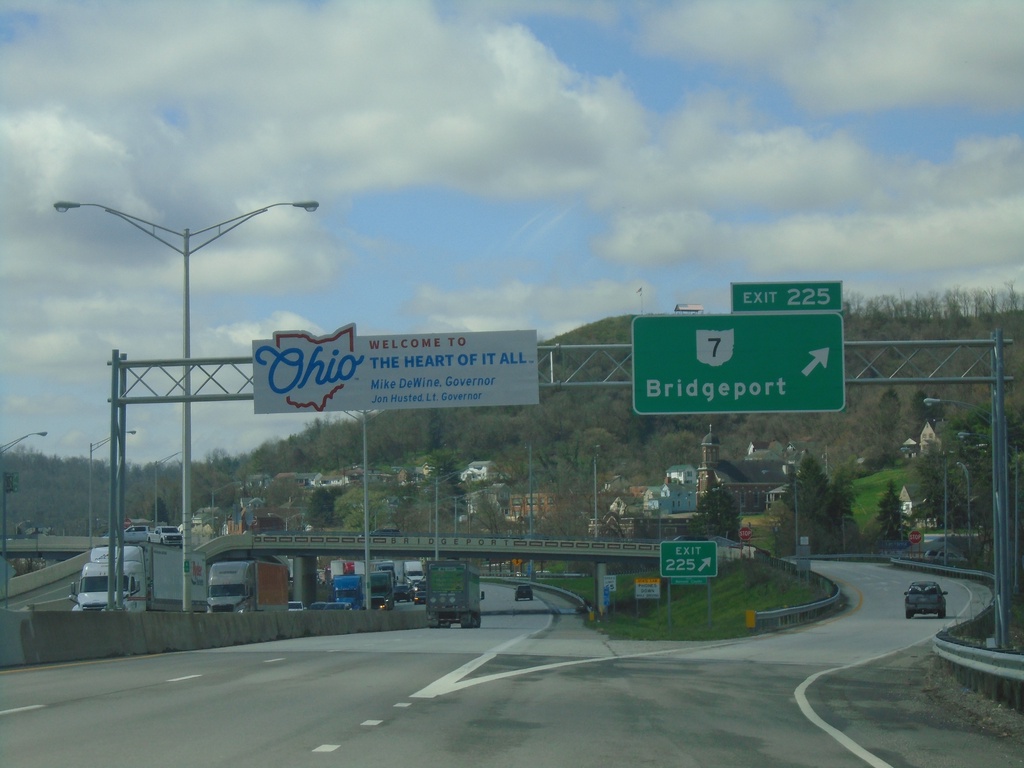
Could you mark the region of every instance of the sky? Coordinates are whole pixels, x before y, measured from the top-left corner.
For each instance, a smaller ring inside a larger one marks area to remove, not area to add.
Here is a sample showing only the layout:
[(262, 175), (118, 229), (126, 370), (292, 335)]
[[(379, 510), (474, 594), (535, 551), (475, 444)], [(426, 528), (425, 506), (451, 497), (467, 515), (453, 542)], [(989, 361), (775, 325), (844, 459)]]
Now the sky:
[[(599, 0), (330, 1), (266, 0), (0, 0), (0, 319), (0, 442), (47, 430), (19, 445), (48, 455), (86, 457), (109, 433), (110, 359), (113, 349), (133, 360), (182, 358), (184, 258), (166, 245), (95, 206), (55, 212), (56, 200), (99, 204), (180, 233), (198, 231), (275, 203), (317, 200), (319, 210), (275, 206), (192, 254), (189, 263), (191, 354), (196, 357), (247, 357), (252, 342), (292, 328), (323, 334), (354, 322), (359, 335), (535, 330), (540, 341), (612, 315), (672, 312), (677, 303), (702, 304), (708, 313), (729, 313), (731, 282), (841, 281), (845, 296), (903, 295), (1024, 285), (1024, 1), (744, 0), (603, 2)], [(236, 454), (301, 431), (312, 417), (298, 414), (258, 415), (244, 402), (194, 405), (192, 455), (199, 462), (216, 450)], [(135, 405), (127, 414), (129, 462), (155, 462), (182, 448), (179, 405)]]

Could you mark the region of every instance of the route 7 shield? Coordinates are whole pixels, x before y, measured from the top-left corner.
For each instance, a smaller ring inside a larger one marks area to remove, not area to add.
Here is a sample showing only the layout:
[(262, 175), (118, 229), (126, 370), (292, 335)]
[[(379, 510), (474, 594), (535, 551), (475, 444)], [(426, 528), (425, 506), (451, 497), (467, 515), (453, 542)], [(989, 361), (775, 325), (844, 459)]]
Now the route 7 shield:
[(696, 330), (696, 354), (699, 362), (712, 366), (719, 366), (729, 361), (733, 356), (734, 344), (734, 330), (702, 330)]

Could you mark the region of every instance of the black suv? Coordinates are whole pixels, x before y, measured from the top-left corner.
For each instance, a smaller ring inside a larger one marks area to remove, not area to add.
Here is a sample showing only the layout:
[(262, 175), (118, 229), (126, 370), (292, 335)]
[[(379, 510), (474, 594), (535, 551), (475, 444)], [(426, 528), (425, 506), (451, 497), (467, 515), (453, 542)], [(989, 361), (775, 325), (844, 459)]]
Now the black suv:
[(533, 600), (533, 591), (531, 586), (523, 584), (524, 585), (518, 585), (515, 592), (515, 601), (524, 600)]
[(947, 592), (942, 590), (938, 583), (930, 581), (912, 582), (905, 594), (905, 615), (908, 620), (916, 614), (934, 613), (941, 619), (946, 617), (946, 603), (945, 596)]

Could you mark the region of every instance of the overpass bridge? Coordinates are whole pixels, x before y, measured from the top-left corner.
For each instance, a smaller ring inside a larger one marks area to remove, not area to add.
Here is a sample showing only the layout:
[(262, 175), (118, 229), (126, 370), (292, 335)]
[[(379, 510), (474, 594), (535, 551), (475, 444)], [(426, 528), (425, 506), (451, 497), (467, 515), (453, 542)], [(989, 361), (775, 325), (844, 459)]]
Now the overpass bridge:
[[(371, 557), (513, 560), (531, 560), (635, 563), (639, 566), (648, 566), (660, 559), (660, 547), (657, 541), (551, 539), (539, 537), (508, 537), (488, 535), (439, 535), (412, 534), (393, 536), (369, 536)], [(278, 556), (302, 558), (324, 557), (362, 559), (366, 541), (362, 534), (347, 532), (281, 532), (269, 534), (242, 534), (216, 537), (196, 547), (196, 552), (205, 555), (207, 562), (262, 556)], [(88, 537), (38, 535), (12, 538), (7, 541), (9, 557), (36, 558), (54, 561), (66, 560), (87, 551), (91, 545)], [(92, 547), (107, 546), (106, 538), (92, 538)]]
[[(660, 560), (660, 542), (652, 541), (550, 539), (552, 538), (481, 535), (443, 535), (410, 534), (393, 536), (369, 536), (370, 558), (414, 559), (418, 558), (467, 559), (501, 562), (516, 560), (588, 562), (594, 563), (595, 590), (599, 595), (608, 563), (633, 565), (638, 569), (657, 567)], [(293, 597), (309, 603), (316, 593), (317, 557), (362, 560), (366, 550), (366, 539), (362, 534), (351, 532), (280, 532), (264, 534), (241, 534), (216, 537), (195, 547), (196, 556), (208, 564), (219, 560), (288, 557), (293, 559)], [(90, 538), (41, 535), (8, 540), (8, 557), (36, 558), (60, 562), (80, 555), (89, 549)], [(92, 546), (106, 546), (107, 539), (93, 538)]]
[[(465, 559), (475, 559), (505, 561), (514, 559), (555, 561), (622, 562), (648, 566), (660, 560), (660, 544), (655, 541), (593, 540), (569, 540), (527, 537), (507, 537), (488, 535), (412, 535), (369, 536), (370, 557)], [(207, 561), (262, 555), (297, 557), (349, 557), (362, 560), (366, 540), (363, 535), (352, 533), (283, 533), (247, 534), (218, 537), (198, 547), (197, 551), (206, 555)]]

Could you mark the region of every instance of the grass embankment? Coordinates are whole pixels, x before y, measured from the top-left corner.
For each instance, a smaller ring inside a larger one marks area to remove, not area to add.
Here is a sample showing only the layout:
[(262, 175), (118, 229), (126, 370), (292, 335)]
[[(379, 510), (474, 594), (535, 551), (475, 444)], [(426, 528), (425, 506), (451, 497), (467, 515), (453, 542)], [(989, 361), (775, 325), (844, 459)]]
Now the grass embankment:
[[(708, 588), (703, 585), (671, 586), (671, 628), (669, 628), (668, 588), (662, 583), (660, 600), (635, 600), (634, 579), (640, 577), (657, 577), (658, 573), (619, 575), (613, 598), (614, 604), (604, 619), (590, 625), (614, 639), (653, 640), (712, 640), (742, 637), (749, 634), (746, 624), (746, 611), (775, 609), (811, 602), (825, 596), (805, 582), (763, 564), (747, 560), (720, 564), (719, 576), (710, 579), (711, 623), (708, 622)], [(595, 605), (593, 580), (589, 578), (552, 580), (546, 583), (576, 592)]]

